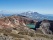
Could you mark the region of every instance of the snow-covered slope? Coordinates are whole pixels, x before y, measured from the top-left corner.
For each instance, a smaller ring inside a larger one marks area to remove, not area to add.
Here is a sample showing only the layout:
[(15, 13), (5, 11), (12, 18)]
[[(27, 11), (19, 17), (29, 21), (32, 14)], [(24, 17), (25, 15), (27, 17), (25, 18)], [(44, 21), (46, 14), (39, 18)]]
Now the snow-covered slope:
[(42, 20), (46, 19), (51, 20), (53, 20), (52, 18), (53, 18), (52, 16), (48, 16), (37, 13), (39, 12), (35, 12), (27, 11), (29, 12), (24, 12), (19, 15), (21, 15), (29, 17), (33, 19)]

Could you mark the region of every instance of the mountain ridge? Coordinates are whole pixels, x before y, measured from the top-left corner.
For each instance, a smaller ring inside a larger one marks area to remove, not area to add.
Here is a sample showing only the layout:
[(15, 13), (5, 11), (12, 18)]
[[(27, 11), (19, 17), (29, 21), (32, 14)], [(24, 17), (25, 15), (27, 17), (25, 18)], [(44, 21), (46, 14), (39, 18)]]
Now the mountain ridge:
[(45, 15), (37, 13), (39, 12), (34, 12), (30, 11), (19, 13), (15, 14), (17, 13), (13, 14), (15, 13), (10, 14), (12, 13), (7, 14), (9, 13), (5, 14), (4, 15), (2, 10), (1, 12), (0, 12), (1, 13), (3, 13), (2, 14), (1, 14), (0, 15), (1, 15), (0, 17), (6, 16), (16, 15), (20, 15), (28, 17), (32, 19), (40, 20), (40, 21), (45, 19), (52, 20), (53, 20), (53, 16)]
[(32, 18), (33, 19), (42, 20), (46, 19), (50, 20), (53, 20), (52, 17), (53, 19), (53, 16), (49, 16), (41, 14), (40, 14), (37, 12), (29, 12), (31, 13), (27, 12), (22, 13), (20, 15), (26, 16)]

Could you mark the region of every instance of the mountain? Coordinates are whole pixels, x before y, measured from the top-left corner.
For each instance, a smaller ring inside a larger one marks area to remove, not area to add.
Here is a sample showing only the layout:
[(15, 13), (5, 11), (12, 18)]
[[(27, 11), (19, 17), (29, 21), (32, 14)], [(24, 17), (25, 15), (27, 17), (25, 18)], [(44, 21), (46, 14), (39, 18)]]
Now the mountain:
[(0, 17), (4, 17), (5, 15), (5, 17), (13, 15), (25, 16), (30, 18), (34, 20), (34, 19), (40, 21), (45, 19), (52, 20), (53, 20), (53, 16), (51, 14), (51, 17), (48, 13), (48, 15), (44, 15), (37, 13), (39, 12), (34, 12), (30, 11), (21, 13), (12, 13), (4, 11), (0, 11)]
[(44, 14), (47, 16), (53, 16), (53, 14)]
[(49, 16), (40, 14), (38, 12), (34, 12), (28, 11), (29, 12), (24, 12), (19, 15), (21, 15), (26, 16), (33, 19), (40, 20), (48, 19), (49, 20), (53, 20), (53, 16)]
[[(46, 35), (42, 33), (41, 34), (40, 30), (36, 30), (38, 31), (37, 33), (35, 30), (31, 29), (26, 26), (25, 22), (28, 22), (28, 20), (31, 20), (29, 18), (21, 16), (22, 15), (18, 16), (13, 15), (13, 16), (6, 17), (2, 18), (0, 18), (0, 40), (53, 40), (53, 35), (49, 35), (49, 34)], [(25, 19), (26, 21), (24, 21)], [(40, 33), (38, 33), (39, 31)]]
[(0, 13), (0, 18), (3, 17), (5, 17), (10, 16), (15, 14), (15, 13), (7, 11), (1, 10)]

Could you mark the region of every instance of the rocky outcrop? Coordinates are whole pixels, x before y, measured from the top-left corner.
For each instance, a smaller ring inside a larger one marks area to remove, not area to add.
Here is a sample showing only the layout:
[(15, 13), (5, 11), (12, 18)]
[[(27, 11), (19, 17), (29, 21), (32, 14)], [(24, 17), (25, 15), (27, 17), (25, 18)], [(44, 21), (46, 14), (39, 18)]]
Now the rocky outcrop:
[(42, 33), (46, 35), (47, 34), (52, 34), (52, 31), (50, 29), (51, 26), (49, 21), (48, 20), (44, 20), (41, 22), (37, 22), (40, 23), (38, 27), (41, 27), (39, 28), (42, 32)]

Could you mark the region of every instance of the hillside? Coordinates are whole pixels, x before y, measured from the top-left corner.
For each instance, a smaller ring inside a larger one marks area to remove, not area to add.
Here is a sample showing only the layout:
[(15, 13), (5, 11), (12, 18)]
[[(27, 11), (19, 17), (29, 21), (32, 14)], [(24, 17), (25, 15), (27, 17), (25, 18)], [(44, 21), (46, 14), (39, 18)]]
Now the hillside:
[[(0, 18), (0, 40), (53, 40), (53, 35), (48, 35), (50, 34), (46, 35), (45, 35), (39, 31), (39, 34), (37, 30), (37, 33), (35, 30), (31, 29), (26, 26), (27, 23), (31, 23), (30, 22), (31, 19), (26, 17), (18, 16), (14, 15), (12, 16)], [(26, 21), (25, 22), (25, 20), (26, 20)]]

